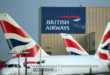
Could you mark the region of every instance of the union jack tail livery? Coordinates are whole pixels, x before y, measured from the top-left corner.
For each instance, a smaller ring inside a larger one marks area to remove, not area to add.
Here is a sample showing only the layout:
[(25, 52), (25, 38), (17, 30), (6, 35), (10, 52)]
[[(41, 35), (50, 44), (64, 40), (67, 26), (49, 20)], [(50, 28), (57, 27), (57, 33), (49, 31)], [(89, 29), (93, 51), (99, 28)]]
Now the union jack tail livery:
[(108, 23), (102, 38), (97, 51), (95, 56), (99, 58), (100, 59), (105, 60), (109, 60), (109, 56), (110, 44), (110, 22)]
[(21, 52), (25, 51), (26, 52), (30, 52), (30, 54), (27, 54), (27, 57), (31, 57), (42, 56), (47, 56), (47, 55), (43, 49), (41, 49), (41, 47), (27, 34), (14, 20), (7, 14), (0, 14), (0, 24), (2, 28), (3, 32), (5, 36), (11, 51), (12, 53), (12, 51), (16, 52), (16, 54), (12, 54), (12, 55), (14, 58), (17, 57), (24, 57), (23, 53), (22, 55)]
[(71, 55), (88, 55), (88, 54), (78, 43), (75, 39), (68, 34), (62, 33), (61, 35), (66, 48), (67, 52)]

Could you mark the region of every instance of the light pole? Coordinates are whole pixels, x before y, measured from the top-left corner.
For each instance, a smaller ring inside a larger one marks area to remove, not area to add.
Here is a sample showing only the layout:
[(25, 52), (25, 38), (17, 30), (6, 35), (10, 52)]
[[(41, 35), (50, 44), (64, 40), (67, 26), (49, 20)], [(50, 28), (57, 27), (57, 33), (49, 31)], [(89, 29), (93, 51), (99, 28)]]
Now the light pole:
[(92, 68), (90, 66), (90, 75), (92, 75)]
[(41, 60), (43, 61), (40, 60), (39, 62), (36, 63), (40, 65), (39, 71), (40, 69), (40, 71), (39, 75), (43, 75), (43, 68), (41, 68), (41, 63), (45, 63), (45, 60)]
[[(20, 57), (19, 59), (20, 55), (18, 58), (18, 75), (20, 75), (20, 65), (19, 67), (20, 63)], [(9, 54), (17, 54), (17, 52), (16, 51), (13, 51), (9, 52)]]
[(27, 54), (30, 54), (32, 52), (21, 52), (21, 54), (24, 54), (25, 58), (25, 75), (27, 75)]

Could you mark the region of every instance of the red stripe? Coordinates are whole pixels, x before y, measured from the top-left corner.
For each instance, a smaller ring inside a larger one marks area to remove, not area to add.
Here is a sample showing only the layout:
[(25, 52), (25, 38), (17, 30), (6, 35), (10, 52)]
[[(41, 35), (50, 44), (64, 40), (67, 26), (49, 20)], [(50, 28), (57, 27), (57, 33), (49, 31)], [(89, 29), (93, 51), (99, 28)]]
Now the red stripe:
[(70, 47), (75, 48), (81, 51), (86, 51), (77, 45), (79, 44), (77, 44), (73, 41), (69, 39), (63, 39), (64, 43), (66, 47)]
[(99, 52), (98, 53), (100, 59), (109, 60), (109, 56), (108, 58), (107, 54)]
[(0, 68), (3, 68), (5, 64), (6, 63), (0, 63)]
[[(0, 21), (1, 26), (4, 33), (14, 33), (19, 35), (25, 38), (29, 38), (29, 36), (21, 29), (14, 26), (10, 23), (6, 21)], [(4, 28), (5, 26), (5, 30)]]
[[(36, 64), (38, 62), (32, 61), (28, 61), (27, 64)], [(22, 63), (25, 64), (25, 63), (26, 62)]]
[(110, 29), (105, 36), (104, 34), (104, 37), (102, 41), (102, 44), (105, 43), (106, 40), (110, 38)]
[[(38, 52), (40, 48), (37, 44), (34, 46), (35, 47), (28, 49), (24, 51), (27, 52), (31, 52), (31, 53), (26, 55), (27, 57), (35, 57), (35, 56)], [(25, 55), (23, 54), (20, 53), (15, 56), (12, 57), (15, 58), (20, 56), (21, 57), (25, 57)], [(35, 48), (37, 49), (35, 52)]]
[(80, 18), (80, 16), (59, 16), (57, 17), (64, 18)]

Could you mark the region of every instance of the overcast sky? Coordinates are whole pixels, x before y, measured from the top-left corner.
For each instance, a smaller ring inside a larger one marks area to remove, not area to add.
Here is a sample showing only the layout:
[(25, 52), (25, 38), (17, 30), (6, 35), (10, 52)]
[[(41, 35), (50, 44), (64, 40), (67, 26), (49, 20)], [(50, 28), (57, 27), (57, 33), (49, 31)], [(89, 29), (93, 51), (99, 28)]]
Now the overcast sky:
[[(23, 29), (34, 39), (35, 39), (36, 42), (39, 42), (38, 38), (39, 34), (39, 8), (42, 7), (79, 7), (81, 5), (84, 7), (110, 7), (110, 0), (0, 0), (0, 13), (6, 13), (10, 14)], [(11, 55), (8, 54), (9, 50), (10, 51), (4, 36), (2, 31), (0, 26), (0, 60), (5, 59), (5, 60), (8, 59), (12, 58)]]

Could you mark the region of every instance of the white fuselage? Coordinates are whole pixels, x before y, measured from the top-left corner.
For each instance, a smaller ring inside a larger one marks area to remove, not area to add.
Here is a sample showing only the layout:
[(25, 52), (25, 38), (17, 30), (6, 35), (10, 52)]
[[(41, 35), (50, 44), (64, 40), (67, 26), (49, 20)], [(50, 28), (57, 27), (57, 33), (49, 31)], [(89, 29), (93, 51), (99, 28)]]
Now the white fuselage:
[[(92, 56), (73, 56), (75, 57), (71, 56), (49, 56), (47, 57), (43, 57), (40, 59), (41, 58), (35, 57), (31, 57), (33, 58), (28, 57), (27, 60), (29, 62), (39, 62), (41, 60), (41, 61), (45, 61), (45, 62), (40, 64), (34, 63), (28, 63), (27, 66), (28, 74), (32, 75), (36, 75), (40, 73), (39, 72), (40, 66), (43, 70), (44, 75), (48, 75), (67, 74), (67, 75), (70, 74), (86, 74), (90, 73), (90, 67), (92, 71), (92, 73), (97, 73), (108, 72), (109, 70), (108, 65), (108, 61), (104, 60), (101, 60)], [(5, 66), (2, 70), (2, 74), (18, 74), (18, 72), (19, 68), (11, 66), (12, 67)], [(25, 74), (25, 68), (23, 63), (25, 62), (25, 58), (21, 57), (23, 58), (20, 58), (20, 74), (22, 74), (20, 75)], [(5, 64), (7, 65), (14, 64), (18, 64), (18, 58), (15, 58), (10, 60)]]

